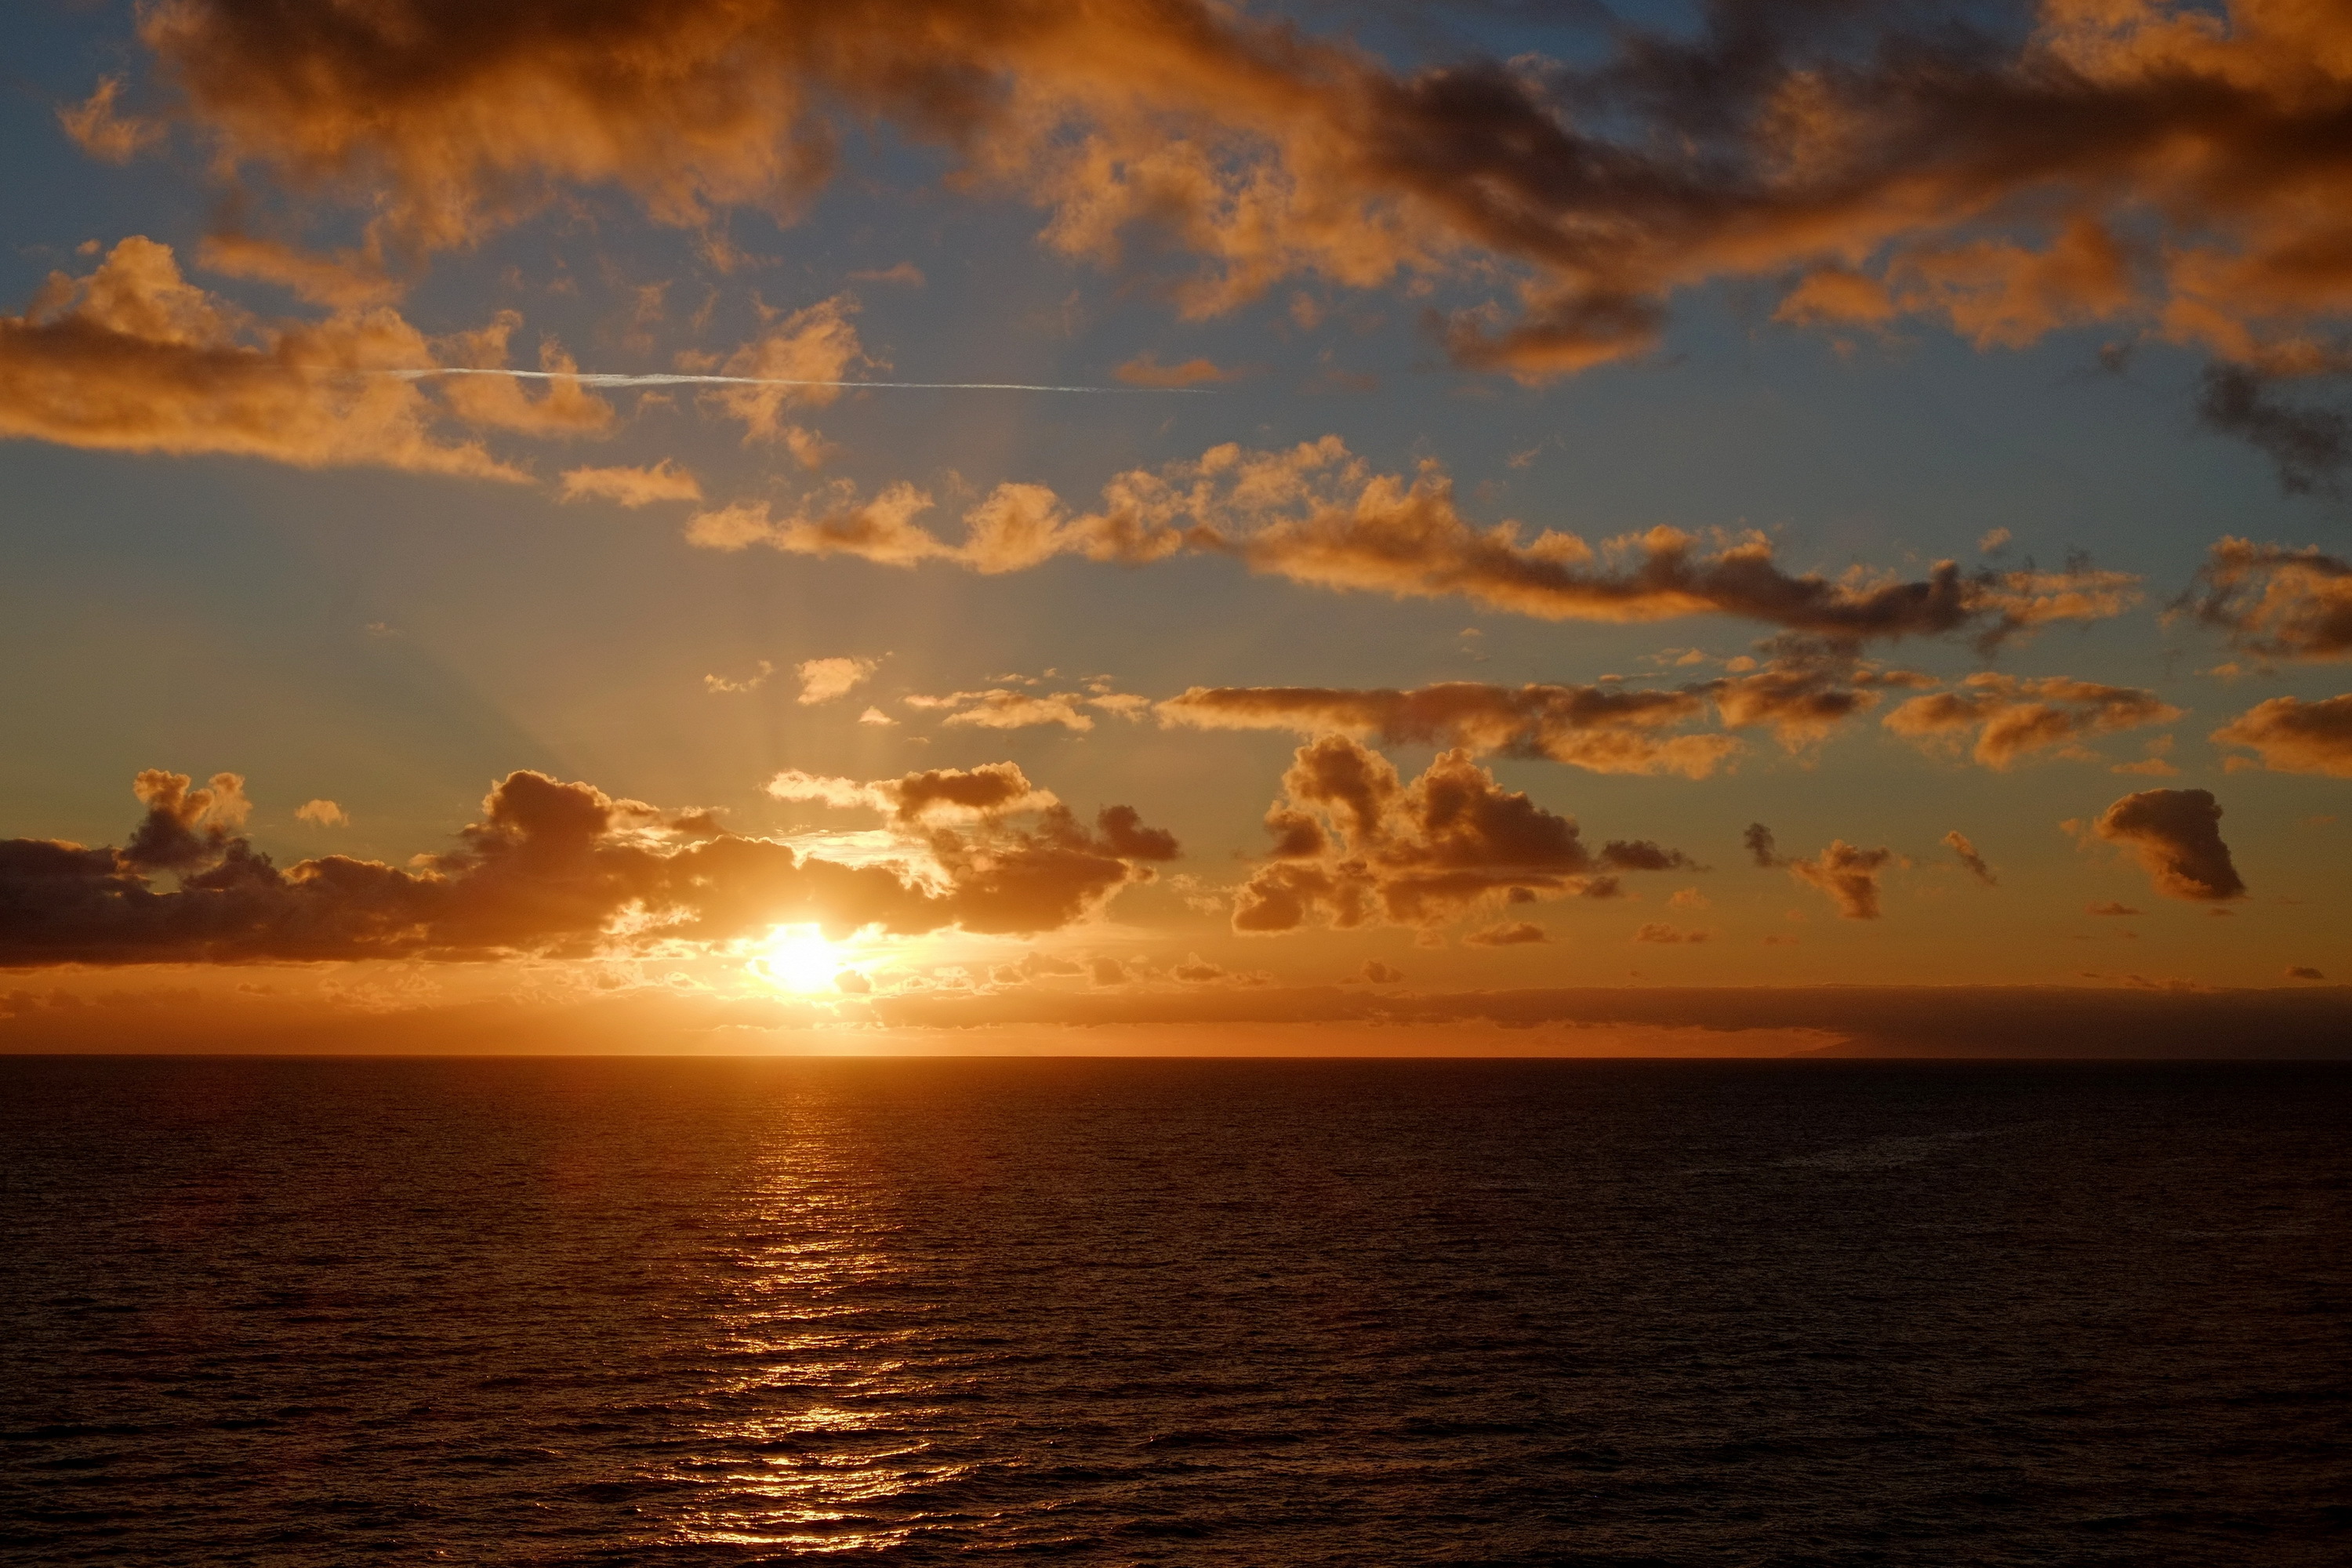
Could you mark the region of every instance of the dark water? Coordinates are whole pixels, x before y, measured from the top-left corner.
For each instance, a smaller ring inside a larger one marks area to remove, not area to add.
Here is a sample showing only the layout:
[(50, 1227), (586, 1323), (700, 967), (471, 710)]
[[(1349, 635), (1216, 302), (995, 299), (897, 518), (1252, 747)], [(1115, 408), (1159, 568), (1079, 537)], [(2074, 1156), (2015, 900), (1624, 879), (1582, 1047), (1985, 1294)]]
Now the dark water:
[(22, 1563), (740, 1563), (824, 1554), (909, 1562), (1034, 1554), (1091, 1563), (2352, 1563), (2352, 1073), (2343, 1067), (1664, 1063), (204, 1061), (1, 1059), (0, 1552)]

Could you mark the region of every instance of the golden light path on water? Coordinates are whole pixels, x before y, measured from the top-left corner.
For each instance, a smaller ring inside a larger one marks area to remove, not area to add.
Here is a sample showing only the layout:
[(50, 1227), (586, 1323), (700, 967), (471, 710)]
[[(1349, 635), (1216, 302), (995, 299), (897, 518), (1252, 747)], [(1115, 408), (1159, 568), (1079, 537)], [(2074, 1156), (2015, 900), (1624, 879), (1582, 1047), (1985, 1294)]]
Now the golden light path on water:
[(828, 1554), (887, 1549), (923, 1531), (922, 1512), (878, 1507), (911, 1489), (954, 1483), (974, 1467), (929, 1460), (942, 1408), (907, 1352), (922, 1340), (934, 1305), (909, 1289), (915, 1272), (887, 1245), (896, 1226), (878, 1214), (873, 1165), (850, 1146), (849, 1131), (824, 1108), (809, 1107), (779, 1121), (772, 1149), (758, 1160), (741, 1204), (705, 1257), (716, 1301), (715, 1335), (704, 1348), (713, 1373), (684, 1425), (688, 1444), (662, 1479), (690, 1485), (697, 1501), (675, 1520), (673, 1541)]

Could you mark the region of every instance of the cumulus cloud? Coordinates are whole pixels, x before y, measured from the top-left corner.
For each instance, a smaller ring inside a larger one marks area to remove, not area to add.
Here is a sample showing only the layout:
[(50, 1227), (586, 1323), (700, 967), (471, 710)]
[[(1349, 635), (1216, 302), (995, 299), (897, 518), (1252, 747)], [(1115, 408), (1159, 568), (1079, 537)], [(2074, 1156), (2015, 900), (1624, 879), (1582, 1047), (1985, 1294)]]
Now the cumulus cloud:
[(803, 705), (818, 705), (845, 696), (869, 678), (879, 666), (878, 658), (843, 656), (808, 659), (797, 665), (795, 672), (802, 685), (796, 701)]
[[(929, 493), (902, 482), (866, 498), (845, 480), (816, 490), (782, 519), (763, 501), (699, 513), (688, 527), (692, 543), (730, 552), (760, 545), (795, 554), (854, 556), (898, 568), (937, 560), (988, 574), (1026, 569), (1063, 554), (1134, 565), (1187, 551), (1236, 557), (1255, 571), (1317, 587), (1423, 598), (1463, 597), (1484, 606), (1551, 621), (1643, 622), (1708, 613), (1754, 620), (1841, 648), (1871, 640), (1966, 632), (1986, 645), (2052, 622), (2105, 619), (2137, 601), (2137, 578), (2077, 563), (2062, 572), (1976, 569), (1939, 562), (1918, 582), (1853, 571), (1834, 577), (1783, 570), (1769, 540), (1755, 532), (1708, 540), (1665, 526), (1594, 544), (1551, 528), (1524, 539), (1517, 523), (1475, 527), (1455, 509), (1450, 479), (1432, 462), (1410, 478), (1378, 473), (1334, 436), (1270, 453), (1223, 444), (1193, 459), (1118, 474), (1104, 489), (1099, 510), (1074, 514), (1045, 486), (1003, 484), (964, 515), (965, 539), (953, 543), (917, 521), (935, 502)], [(1767, 681), (1724, 687), (1718, 700), (1772, 722)]]
[(1464, 750), (1443, 752), (1418, 778), (1405, 784), (1388, 760), (1345, 735), (1327, 735), (1299, 748), (1265, 822), (1275, 841), (1267, 862), (1241, 888), (1234, 903), (1234, 928), (1244, 932), (1289, 931), (1317, 920), (1341, 930), (1381, 923), (1433, 929), (1489, 906), (1571, 896), (1616, 897), (1620, 871), (1689, 868), (1688, 857), (1646, 841), (1611, 841), (1596, 852), (1583, 842), (1577, 823), (1539, 807), (1522, 793), (1506, 791)]
[(777, 924), (815, 923), (835, 937), (868, 927), (908, 935), (949, 928), (1011, 934), (1055, 930), (1088, 917), (1122, 887), (1152, 875), (1141, 860), (1171, 858), (1177, 846), (1121, 806), (1107, 810), (1096, 833), (1005, 764), (962, 774), (950, 771), (849, 787), (898, 830), (891, 854), (855, 865), (719, 830), (707, 813), (671, 813), (526, 770), (501, 780), (453, 850), (416, 857), (404, 868), (331, 855), (279, 868), (240, 833), (247, 809), (238, 776), (220, 773), (200, 789), (185, 775), (150, 770), (133, 786), (145, 814), (119, 848), (36, 839), (0, 840), (0, 966), (421, 958), (464, 959), (702, 948), (760, 937)]
[[(433, 344), (388, 308), (346, 310), (320, 321), (264, 325), (184, 279), (170, 247), (136, 236), (123, 240), (86, 277), (54, 274), (24, 314), (0, 317), (0, 435), (106, 450), (257, 457), (303, 467), (369, 465), (484, 479), (527, 481), (529, 475), (492, 457), (478, 441), (446, 438), (435, 428), (443, 418), (512, 412), (478, 393), (465, 407), (437, 405), (416, 383), (382, 372), (437, 363)], [(514, 395), (525, 410), (541, 405)]]
[(2132, 794), (2115, 802), (2091, 825), (2096, 837), (2134, 851), (2159, 893), (2183, 900), (2215, 902), (2245, 897), (2245, 887), (2218, 831), (2222, 810), (2209, 791), (2160, 789)]
[(1704, 779), (1739, 747), (1736, 739), (1718, 735), (1676, 735), (1664, 732), (1704, 712), (1705, 702), (1693, 693), (1591, 686), (1528, 685), (1514, 689), (1467, 682), (1447, 682), (1411, 690), (1305, 688), (1192, 688), (1153, 709), (1162, 726), (1221, 730), (1283, 730), (1309, 735), (1334, 731), (1392, 745), (1426, 745), (1551, 760), (1605, 773), (1671, 773)]
[(2140, 915), (2143, 911), (2114, 900), (2097, 901), (2086, 906), (2085, 913), (2100, 917), (2127, 917)]
[[(2210, 739), (2221, 744), (2247, 748), (2258, 753), (2260, 766), (2277, 772), (2309, 773), (2352, 778), (2352, 693), (2307, 702), (2288, 696), (2267, 700), (2212, 732)], [(2231, 757), (2231, 768), (2258, 765), (2247, 758)]]
[(1713, 932), (1705, 929), (1679, 928), (1666, 922), (1646, 922), (1637, 928), (1632, 940), (1638, 944), (1676, 944), (1703, 943), (1710, 940)]
[(1956, 858), (1977, 880), (1988, 887), (1998, 885), (1998, 878), (1989, 864), (1968, 837), (1957, 829), (1947, 833), (1941, 842), (1951, 849)]
[(349, 826), (351, 819), (348, 813), (334, 801), (321, 798), (313, 798), (296, 809), (294, 816), (299, 820), (318, 826)]
[(1879, 918), (1879, 871), (1895, 858), (1889, 848), (1863, 849), (1837, 838), (1812, 859), (1784, 858), (1778, 853), (1774, 834), (1762, 824), (1751, 824), (1743, 833), (1743, 842), (1754, 865), (1760, 868), (1785, 868), (1794, 879), (1821, 892), (1835, 905), (1842, 918), (1860, 920)]
[(1800, 276), (1784, 316), (1836, 322), (1938, 320), (1975, 343), (2014, 346), (2077, 322), (2115, 322), (2263, 367), (2300, 367), (2352, 292), (2333, 226), (2352, 174), (2335, 131), (2352, 88), (2330, 6), (2231, 0), (2219, 12), (2149, 0), (2043, 0), (2028, 24), (1907, 8), (1717, 5), (1695, 28), (1615, 20), (1605, 55), (1578, 63), (1466, 57), (1409, 70), (1279, 16), (1183, 0), (795, 7), (782, 0), (702, 0), (580, 8), (559, 0), (315, 12), (264, 0), (171, 0), (142, 11), (140, 35), (226, 168), (269, 172), (289, 187), (345, 189), (408, 248), (465, 246), (574, 185), (618, 185), (659, 221), (701, 227), (736, 205), (790, 215), (830, 174), (838, 124), (882, 121), (956, 157), (961, 185), (1008, 191), (1045, 210), (1050, 247), (1111, 266), (1146, 256), (1186, 316), (1214, 314), (1297, 277), (1349, 288), (1462, 279), (1495, 292), (1430, 324), (1458, 362), (1537, 382), (1650, 350), (1675, 291), (1726, 279)]
[(649, 467), (578, 468), (562, 472), (558, 498), (566, 502), (594, 499), (608, 500), (630, 510), (662, 501), (699, 501), (704, 494), (695, 476), (665, 458)]
[(1373, 984), (1392, 984), (1402, 983), (1406, 977), (1402, 970), (1379, 960), (1368, 960), (1360, 972), (1360, 978)]
[(2321, 662), (2352, 658), (2352, 563), (2312, 547), (2298, 549), (2226, 536), (2213, 545), (2192, 589), (2174, 608), (2225, 633), (2231, 646), (2267, 659)]
[(2019, 679), (1989, 671), (1965, 677), (1958, 689), (1914, 698), (1898, 706), (1884, 719), (1885, 728), (1927, 745), (1954, 747), (1972, 731), (1975, 740), (1970, 754), (1979, 763), (2001, 772), (2036, 752), (2058, 747), (2060, 755), (2083, 755), (2082, 739), (2176, 720), (2183, 713), (2146, 689), (2105, 685), (2063, 678)]

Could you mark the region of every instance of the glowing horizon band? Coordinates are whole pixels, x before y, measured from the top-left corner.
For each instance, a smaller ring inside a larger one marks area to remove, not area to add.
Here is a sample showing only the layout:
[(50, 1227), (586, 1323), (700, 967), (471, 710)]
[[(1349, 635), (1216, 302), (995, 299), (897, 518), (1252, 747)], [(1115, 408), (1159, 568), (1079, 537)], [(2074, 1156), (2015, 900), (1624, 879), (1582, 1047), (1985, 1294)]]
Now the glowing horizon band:
[(411, 381), (440, 376), (492, 375), (546, 381), (566, 381), (600, 388), (696, 384), (767, 386), (841, 389), (869, 388), (913, 390), (1000, 390), (1041, 393), (1086, 394), (1208, 394), (1211, 389), (1193, 387), (1107, 386), (983, 383), (930, 383), (799, 379), (672, 373), (625, 374), (622, 373), (558, 372), (470, 367), (433, 367), (429, 368), (376, 370), (373, 374)]

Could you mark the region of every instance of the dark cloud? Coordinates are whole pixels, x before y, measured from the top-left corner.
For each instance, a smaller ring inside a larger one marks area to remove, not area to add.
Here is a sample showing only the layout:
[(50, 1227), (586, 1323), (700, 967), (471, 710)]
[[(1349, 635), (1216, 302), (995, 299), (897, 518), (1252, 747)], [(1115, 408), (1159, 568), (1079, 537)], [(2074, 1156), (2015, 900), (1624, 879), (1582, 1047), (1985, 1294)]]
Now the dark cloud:
[[(949, 928), (1009, 933), (1058, 929), (1091, 914), (1121, 887), (1151, 876), (1137, 860), (1169, 858), (1175, 844), (1118, 806), (1106, 811), (1100, 837), (1022, 779), (967, 827), (943, 826), (918, 800), (949, 798), (962, 785), (934, 773), (871, 787), (907, 828), (893, 854), (854, 865), (797, 851), (783, 843), (717, 832), (706, 814), (671, 814), (526, 770), (499, 782), (454, 850), (419, 857), (405, 868), (333, 855), (279, 868), (235, 830), (244, 818), (240, 779), (225, 773), (199, 790), (185, 776), (150, 770), (136, 784), (146, 814), (121, 849), (33, 839), (0, 840), (0, 967), (64, 963), (226, 963), (405, 957), (475, 959), (529, 953), (574, 957), (755, 940), (778, 924), (814, 922), (836, 936), (866, 927), (910, 934)], [(178, 886), (158, 890), (152, 877), (173, 873)], [(1004, 820), (1017, 807), (1028, 814), (1026, 826)]]
[(1551, 940), (1544, 928), (1528, 921), (1498, 923), (1468, 933), (1462, 939), (1465, 944), (1486, 947), (1501, 947), (1548, 943)]
[(2275, 379), (2242, 365), (2223, 363), (2207, 367), (2197, 412), (2210, 427), (2244, 440), (2273, 459), (2282, 489), (2290, 494), (2339, 493), (2338, 477), (2352, 451), (2352, 416), (2337, 409), (2294, 405), (2274, 396)]
[(2160, 789), (2133, 794), (2113, 803), (2091, 826), (2097, 837), (2132, 848), (2158, 892), (2186, 900), (2218, 901), (2245, 897), (2245, 887), (2218, 831), (2222, 810), (2209, 791)]
[(1990, 867), (1967, 837), (1957, 829), (1947, 833), (1941, 842), (1952, 850), (1956, 858), (1979, 881), (1989, 887), (1998, 885), (1998, 879)]
[(1265, 822), (1276, 843), (1272, 858), (1239, 889), (1233, 916), (1235, 930), (1255, 932), (1286, 931), (1318, 920), (1340, 929), (1383, 923), (1432, 929), (1496, 903), (1577, 896), (1605, 899), (1620, 891), (1612, 872), (1690, 866), (1687, 857), (1644, 841), (1612, 841), (1596, 853), (1584, 843), (1576, 822), (1544, 810), (1523, 794), (1505, 790), (1463, 749), (1442, 752), (1422, 775), (1406, 784), (1388, 760), (1346, 736), (1328, 735), (1298, 749)]

